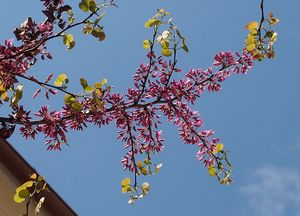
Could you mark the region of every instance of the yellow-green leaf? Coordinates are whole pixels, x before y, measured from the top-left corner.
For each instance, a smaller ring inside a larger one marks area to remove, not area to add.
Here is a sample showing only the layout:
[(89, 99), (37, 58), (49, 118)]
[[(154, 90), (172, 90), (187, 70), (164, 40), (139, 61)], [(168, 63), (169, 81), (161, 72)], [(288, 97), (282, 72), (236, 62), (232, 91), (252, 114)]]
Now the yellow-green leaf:
[(121, 183), (121, 186), (124, 187), (130, 185), (131, 180), (130, 179), (129, 177), (125, 178), (124, 178)]
[(99, 82), (95, 82), (94, 85), (95, 88), (100, 89), (102, 86), (103, 85)]
[(122, 185), (122, 193), (126, 193), (131, 191), (131, 187), (129, 184), (128, 186), (124, 186), (124, 188)]
[(18, 85), (15, 91), (14, 97), (12, 99), (11, 104), (14, 105), (18, 104), (18, 102), (22, 99), (23, 91), (23, 85)]
[(151, 18), (153, 19), (150, 19), (143, 25), (147, 28), (151, 28), (152, 26), (159, 25), (161, 22), (157, 19), (155, 18)]
[(169, 49), (162, 49), (161, 54), (164, 56), (168, 57), (172, 55), (172, 51)]
[(89, 4), (90, 0), (83, 0), (79, 3), (79, 7), (82, 11), (87, 12), (89, 11)]
[(65, 74), (60, 74), (57, 78), (55, 82), (54, 83), (55, 86), (59, 87), (63, 85), (63, 84), (67, 79), (67, 75)]
[(17, 192), (14, 196), (14, 201), (17, 203), (21, 203), (26, 200), (24, 199), (26, 198), (21, 198)]
[(209, 166), (211, 167), (208, 167), (208, 174), (213, 177), (214, 176), (216, 175), (216, 170), (213, 166)]
[(245, 27), (248, 31), (249, 29), (250, 34), (254, 35), (257, 34), (257, 30), (259, 26), (259, 23), (254, 21), (253, 22), (249, 22)]
[(65, 74), (60, 74), (57, 78), (58, 80), (65, 81), (67, 79), (67, 75)]
[(218, 145), (217, 143), (215, 150), (214, 148), (213, 154), (216, 154), (222, 150), (223, 150), (224, 146), (224, 144), (223, 143), (219, 143)]
[(89, 10), (92, 12), (96, 12), (97, 10), (97, 3), (93, 0), (91, 0), (89, 4)]
[(30, 179), (36, 179), (37, 178), (37, 174), (35, 173), (33, 173), (30, 177)]
[(1, 97), (4, 101), (7, 97), (7, 91), (5, 91), (1, 93)]
[(2, 82), (0, 85), (0, 92), (3, 92), (7, 90), (4, 88), (4, 84)]
[(246, 47), (247, 51), (253, 51), (255, 48), (256, 46), (253, 42), (252, 44), (248, 44)]
[(75, 40), (74, 42), (73, 35), (71, 34), (64, 34), (63, 37), (63, 42), (67, 47), (68, 49), (72, 49), (75, 45)]
[(72, 111), (73, 110), (77, 112), (79, 112), (83, 110), (83, 106), (78, 102), (75, 102), (71, 104)]
[(87, 81), (83, 78), (80, 78), (80, 83), (84, 90), (87, 86), (88, 86), (88, 85)]
[(64, 97), (64, 101), (65, 105), (69, 105), (75, 102), (76, 100), (74, 97), (68, 94), (67, 93)]
[(101, 83), (102, 86), (107, 84), (107, 79), (103, 79)]
[(150, 48), (150, 41), (148, 40), (144, 40), (143, 43), (143, 48), (147, 50), (148, 49)]
[(169, 47), (169, 41), (167, 40), (162, 40), (161, 45), (162, 49), (168, 49)]
[(185, 43), (185, 40), (182, 40), (182, 48), (187, 54), (189, 51), (189, 50)]
[(89, 93), (93, 91), (95, 89), (91, 86), (87, 86), (85, 89), (86, 92)]

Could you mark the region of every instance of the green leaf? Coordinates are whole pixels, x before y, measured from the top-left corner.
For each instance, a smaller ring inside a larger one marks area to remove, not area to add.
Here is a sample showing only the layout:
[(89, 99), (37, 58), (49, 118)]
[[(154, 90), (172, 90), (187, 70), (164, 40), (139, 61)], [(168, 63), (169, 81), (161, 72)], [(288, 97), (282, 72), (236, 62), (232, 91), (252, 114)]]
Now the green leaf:
[(85, 89), (86, 92), (89, 93), (93, 91), (95, 89), (91, 86), (87, 86)]
[(28, 181), (24, 183), (21, 187), (27, 187), (25, 188), (32, 187), (34, 182), (32, 181)]
[(26, 198), (21, 198), (17, 192), (14, 196), (14, 201), (17, 203), (21, 203), (26, 200), (24, 199)]
[(83, 110), (83, 106), (78, 102), (73, 102), (71, 105), (72, 110), (77, 111), (75, 112), (79, 112)]
[(23, 85), (18, 85), (15, 91), (14, 97), (12, 98), (11, 103), (13, 105), (19, 104), (17, 103), (22, 99), (23, 91)]
[(63, 43), (68, 47), (66, 48), (71, 49), (75, 46), (75, 42), (72, 34), (64, 34), (63, 37)]
[(79, 7), (82, 11), (87, 12), (89, 11), (89, 5), (88, 1), (83, 1), (79, 3)]
[(223, 143), (219, 143), (218, 145), (217, 143), (215, 150), (214, 148), (213, 154), (217, 154), (219, 152), (223, 150), (224, 146), (224, 144)]
[(92, 12), (96, 12), (97, 10), (97, 3), (95, 1), (91, 0), (89, 4), (89, 10)]
[(161, 54), (164, 56), (168, 57), (172, 55), (172, 51), (169, 49), (162, 49)]
[(80, 83), (84, 90), (87, 86), (88, 86), (88, 85), (87, 81), (83, 78), (80, 78)]
[(100, 89), (102, 86), (103, 85), (99, 82), (96, 82), (95, 81), (94, 86), (96, 89)]
[(164, 49), (168, 49), (169, 47), (169, 41), (167, 40), (163, 40), (161, 43), (161, 47)]
[(148, 158), (144, 160), (144, 163), (148, 165), (152, 163), (151, 162)]
[(178, 29), (176, 29), (176, 32), (179, 38), (182, 38), (180, 39), (185, 40), (185, 37), (182, 36)]
[(189, 50), (185, 43), (185, 40), (182, 40), (182, 48), (187, 54), (189, 51)]
[(19, 193), (18, 193), (20, 198), (27, 198), (30, 194), (28, 190), (26, 189), (22, 189), (24, 190), (19, 191)]
[(107, 84), (107, 79), (103, 79), (101, 83), (102, 86)]
[(76, 100), (74, 97), (68, 94), (67, 93), (64, 97), (64, 101), (65, 105), (69, 105), (75, 102)]

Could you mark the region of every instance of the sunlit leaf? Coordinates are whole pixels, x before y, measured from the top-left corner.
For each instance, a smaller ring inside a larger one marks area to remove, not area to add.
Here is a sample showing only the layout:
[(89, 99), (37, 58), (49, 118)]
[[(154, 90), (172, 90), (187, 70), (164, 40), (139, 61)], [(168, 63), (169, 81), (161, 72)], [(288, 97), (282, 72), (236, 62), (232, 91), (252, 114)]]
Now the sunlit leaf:
[(5, 91), (1, 93), (1, 97), (4, 101), (7, 97), (7, 91)]
[(216, 154), (222, 150), (223, 150), (224, 146), (224, 144), (223, 143), (219, 143), (218, 145), (217, 143), (215, 150), (214, 148), (213, 154)]
[(169, 41), (167, 40), (163, 40), (161, 43), (162, 50), (163, 49), (168, 49), (169, 47)]
[(73, 110), (77, 112), (79, 112), (83, 110), (83, 108), (82, 104), (78, 102), (75, 102), (71, 104), (72, 111)]
[(253, 35), (257, 34), (257, 30), (259, 26), (259, 23), (257, 22), (252, 21), (254, 22), (250, 22), (244, 27), (251, 32), (249, 33)]
[(21, 203), (25, 201), (25, 198), (21, 198), (17, 192), (14, 196), (14, 201), (17, 203)]
[(11, 104), (14, 105), (18, 104), (18, 102), (22, 99), (23, 91), (23, 85), (18, 85), (15, 91), (14, 97), (12, 99)]
[(138, 168), (142, 168), (144, 166), (142, 162), (142, 161), (139, 160), (137, 163)]
[(216, 170), (213, 166), (209, 166), (211, 167), (208, 167), (208, 174), (211, 176), (215, 176), (216, 174)]
[(30, 179), (34, 179), (33, 180), (37, 178), (37, 174), (35, 173), (33, 173), (30, 177)]
[(171, 49), (162, 49), (161, 54), (164, 56), (168, 57), (172, 55), (172, 53)]
[(160, 20), (159, 20), (155, 18), (151, 18), (153, 19), (149, 19), (144, 25), (146, 28), (150, 28), (156, 25), (156, 26), (160, 24), (161, 23)]
[(63, 85), (63, 84), (67, 79), (67, 75), (65, 74), (60, 74), (57, 78), (55, 82), (54, 81), (54, 85), (59, 87)]
[(150, 47), (150, 41), (148, 40), (144, 40), (143, 43), (143, 48), (145, 49), (149, 49)]
[(64, 101), (65, 105), (69, 105), (75, 102), (76, 100), (74, 97), (68, 94), (67, 93), (64, 97)]
[(102, 86), (103, 85), (99, 82), (95, 82), (94, 85), (94, 87), (100, 89)]
[(122, 193), (127, 193), (131, 191), (131, 186), (124, 186), (126, 187), (122, 187), (121, 191), (122, 189)]
[(93, 91), (95, 89), (91, 86), (87, 86), (85, 89), (86, 92), (89, 93)]
[(124, 178), (121, 183), (121, 186), (124, 187), (130, 185), (131, 180), (130, 179), (129, 177), (125, 178)]
[(72, 34), (64, 34), (63, 37), (63, 43), (68, 47), (66, 48), (71, 49), (75, 46), (75, 42)]
[(101, 83), (102, 86), (107, 84), (107, 79), (103, 79)]

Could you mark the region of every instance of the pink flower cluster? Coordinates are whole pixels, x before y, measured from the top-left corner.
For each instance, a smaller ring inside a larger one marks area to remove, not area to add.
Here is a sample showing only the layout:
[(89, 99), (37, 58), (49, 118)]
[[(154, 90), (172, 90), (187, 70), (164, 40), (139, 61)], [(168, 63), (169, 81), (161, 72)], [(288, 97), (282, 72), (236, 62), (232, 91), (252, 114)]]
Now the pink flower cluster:
[[(13, 123), (21, 124), (20, 133), (26, 138), (35, 138), (38, 133), (44, 134), (49, 150), (60, 150), (62, 145), (67, 143), (66, 132), (70, 130), (82, 130), (91, 123), (100, 127), (114, 121), (119, 130), (117, 139), (123, 142), (126, 152), (121, 162), (125, 168), (137, 174), (137, 158), (146, 158), (151, 159), (152, 155), (159, 153), (163, 150), (163, 143), (162, 132), (159, 128), (162, 116), (166, 117), (168, 121), (172, 121), (178, 128), (179, 135), (185, 144), (197, 145), (199, 149), (196, 157), (207, 166), (215, 165), (216, 158), (212, 153), (220, 139), (213, 137), (214, 131), (203, 129), (203, 122), (198, 112), (190, 109), (189, 105), (194, 103), (205, 90), (212, 92), (221, 90), (221, 83), (234, 73), (240, 73), (245, 74), (252, 66), (252, 58), (245, 50), (242, 54), (227, 52), (221, 52), (217, 54), (211, 67), (205, 70), (201, 69), (190, 69), (184, 78), (176, 80), (172, 77), (174, 73), (181, 73), (182, 69), (176, 67), (177, 61), (166, 60), (163, 56), (156, 57), (155, 53), (151, 51), (147, 55), (149, 63), (141, 63), (133, 77), (133, 87), (128, 89), (126, 94), (112, 93), (109, 86), (103, 86), (98, 89), (100, 93), (93, 92), (83, 97), (72, 96), (74, 101), (66, 103), (61, 111), (54, 110), (50, 111), (47, 105), (42, 107), (34, 115), (36, 120), (21, 106), (15, 106), (13, 113)], [(53, 25), (58, 18), (63, 27), (63, 22), (57, 8), (63, 1), (42, 0), (46, 8), (47, 21), (37, 24), (30, 18), (18, 28), (14, 32), (18, 40), (23, 43), (19, 47), (14, 46), (12, 40), (5, 41), (5, 45), (0, 47), (0, 78), (5, 89), (11, 87), (18, 83), (17, 76), (26, 77), (26, 73), (32, 64), (36, 61), (38, 56), (51, 58), (50, 54), (45, 51), (45, 43), (53, 34)], [(44, 87), (51, 79), (53, 75), (50, 75), (43, 83), (32, 77), (27, 78)], [(55, 95), (57, 91), (47, 86), (46, 98), (49, 92)], [(34, 99), (42, 91), (38, 89), (34, 95)], [(61, 11), (67, 10), (68, 6), (62, 6)], [(65, 92), (64, 88), (59, 89)], [(58, 13), (56, 18), (54, 14)]]

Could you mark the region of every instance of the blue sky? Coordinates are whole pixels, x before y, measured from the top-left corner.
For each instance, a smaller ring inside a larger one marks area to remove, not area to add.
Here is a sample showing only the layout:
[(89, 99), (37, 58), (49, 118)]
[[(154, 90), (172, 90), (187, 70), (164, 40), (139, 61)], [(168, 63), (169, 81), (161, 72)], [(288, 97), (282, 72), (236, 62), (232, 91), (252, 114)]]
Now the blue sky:
[[(68, 134), (69, 144), (62, 152), (47, 152), (41, 135), (34, 141), (26, 141), (16, 132), (8, 141), (39, 171), (74, 210), (80, 215), (140, 215), (148, 216), (159, 215), (221, 215), (293, 216), (300, 215), (300, 171), (299, 167), (300, 139), (300, 118), (299, 71), (300, 29), (298, 13), (300, 2), (296, 0), (287, 1), (265, 1), (265, 12), (271, 11), (281, 20), (276, 29), (279, 35), (275, 48), (277, 52), (275, 60), (271, 61), (256, 62), (252, 70), (246, 75), (236, 75), (225, 81), (221, 92), (205, 94), (193, 108), (199, 111), (205, 122), (205, 128), (213, 128), (218, 136), (230, 151), (230, 157), (235, 167), (233, 175), (234, 184), (230, 186), (220, 186), (215, 179), (208, 176), (205, 168), (195, 159), (196, 147), (184, 145), (178, 137), (176, 128), (170, 124), (164, 124), (165, 149), (158, 159), (163, 165), (159, 175), (147, 178), (152, 187), (149, 195), (134, 206), (127, 205), (128, 197), (120, 193), (120, 181), (129, 174), (123, 171), (119, 161), (124, 153), (123, 144), (116, 140), (116, 128), (112, 125), (100, 129), (91, 126), (82, 132)], [(115, 91), (124, 92), (132, 83), (131, 79), (139, 63), (146, 60), (141, 42), (152, 34), (144, 26), (144, 22), (154, 14), (157, 8), (165, 8), (172, 13), (175, 22), (188, 39), (189, 53), (180, 55), (178, 64), (186, 71), (191, 68), (205, 68), (211, 65), (213, 56), (219, 51), (241, 51), (247, 32), (244, 27), (249, 21), (260, 20), (259, 1), (221, 0), (202, 1), (156, 0), (131, 0), (118, 2), (119, 8), (108, 10), (103, 22), (108, 39), (99, 44), (94, 38), (80, 35), (80, 29), (72, 31), (76, 40), (76, 48), (67, 52), (61, 40), (51, 41), (48, 46), (54, 57), (52, 61), (40, 61), (29, 72), (45, 78), (49, 73), (67, 73), (71, 79), (72, 89), (79, 89), (79, 78), (83, 76), (88, 80), (107, 78)], [(12, 30), (30, 16), (37, 20), (43, 20), (41, 3), (37, 0), (2, 2), (2, 8), (8, 8), (0, 13), (1, 41), (12, 36)], [(39, 99), (35, 105), (29, 95), (24, 102), (25, 106), (34, 110), (45, 101)], [(62, 104), (62, 96), (52, 99), (49, 105), (54, 108)], [(25, 91), (34, 92), (35, 86), (25, 86)], [(5, 110), (0, 110), (0, 115), (5, 115)]]

